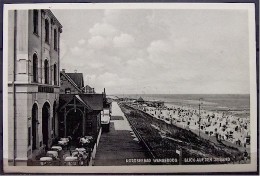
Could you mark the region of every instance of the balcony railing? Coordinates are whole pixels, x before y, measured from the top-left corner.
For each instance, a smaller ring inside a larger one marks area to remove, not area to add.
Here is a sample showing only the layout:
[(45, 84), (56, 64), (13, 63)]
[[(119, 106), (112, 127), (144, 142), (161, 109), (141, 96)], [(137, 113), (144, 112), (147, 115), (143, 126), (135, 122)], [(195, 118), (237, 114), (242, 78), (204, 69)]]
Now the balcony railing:
[(54, 93), (54, 88), (50, 86), (40, 85), (38, 87), (38, 92), (50, 93)]

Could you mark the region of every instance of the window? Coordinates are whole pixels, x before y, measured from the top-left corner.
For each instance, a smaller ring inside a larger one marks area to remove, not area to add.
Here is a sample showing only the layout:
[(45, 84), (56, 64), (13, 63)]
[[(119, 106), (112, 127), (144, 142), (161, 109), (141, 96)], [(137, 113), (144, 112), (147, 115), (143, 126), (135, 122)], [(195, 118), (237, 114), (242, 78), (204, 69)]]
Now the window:
[(71, 89), (70, 88), (66, 88), (65, 90), (65, 94), (70, 94), (71, 93)]
[(49, 43), (49, 23), (48, 19), (45, 19), (45, 42), (48, 43)]
[(54, 85), (57, 85), (57, 67), (55, 63), (54, 66)]
[(36, 34), (38, 34), (38, 10), (33, 10), (33, 32)]
[(38, 81), (38, 59), (36, 54), (34, 54), (33, 57), (33, 82), (37, 83)]
[(32, 145), (31, 144), (31, 127), (29, 127), (28, 130), (28, 146)]
[(48, 84), (49, 82), (49, 64), (47, 58), (44, 62), (44, 72), (45, 84)]
[(58, 51), (57, 50), (57, 31), (58, 30), (54, 29), (54, 50)]

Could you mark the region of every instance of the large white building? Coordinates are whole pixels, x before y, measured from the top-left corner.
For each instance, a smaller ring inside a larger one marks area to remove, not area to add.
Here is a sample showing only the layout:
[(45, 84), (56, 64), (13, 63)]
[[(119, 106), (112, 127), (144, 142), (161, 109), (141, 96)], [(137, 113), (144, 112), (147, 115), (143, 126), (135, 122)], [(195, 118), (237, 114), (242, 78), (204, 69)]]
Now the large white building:
[(9, 165), (26, 165), (28, 159), (32, 158), (44, 149), (50, 147), (53, 141), (58, 135), (58, 118), (55, 112), (59, 102), (59, 97), (60, 83), (59, 79), (60, 69), (59, 49), (60, 43), (60, 34), (62, 31), (62, 26), (50, 10), (34, 9), (36, 10), (17, 10), (9, 11), (8, 18), (8, 137), (9, 143), (8, 152)]

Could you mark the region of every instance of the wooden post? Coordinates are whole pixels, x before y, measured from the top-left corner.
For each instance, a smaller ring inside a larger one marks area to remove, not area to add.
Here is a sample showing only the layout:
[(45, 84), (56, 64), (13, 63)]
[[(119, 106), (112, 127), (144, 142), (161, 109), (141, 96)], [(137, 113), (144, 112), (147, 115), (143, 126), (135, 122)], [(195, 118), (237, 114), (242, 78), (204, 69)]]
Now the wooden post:
[(65, 106), (64, 115), (64, 136), (65, 138), (67, 133), (66, 120), (67, 119), (66, 115), (67, 117), (66, 108)]
[(87, 115), (86, 114), (86, 109), (84, 106), (83, 117), (82, 116), (83, 120), (82, 118), (83, 122), (82, 124), (83, 124), (82, 128), (83, 128), (82, 134), (83, 132), (83, 136), (85, 136), (86, 120), (87, 119), (85, 119)]
[(74, 112), (76, 112), (76, 98), (74, 96)]
[(177, 152), (179, 156), (179, 165), (182, 165), (182, 148), (180, 148), (178, 152)]

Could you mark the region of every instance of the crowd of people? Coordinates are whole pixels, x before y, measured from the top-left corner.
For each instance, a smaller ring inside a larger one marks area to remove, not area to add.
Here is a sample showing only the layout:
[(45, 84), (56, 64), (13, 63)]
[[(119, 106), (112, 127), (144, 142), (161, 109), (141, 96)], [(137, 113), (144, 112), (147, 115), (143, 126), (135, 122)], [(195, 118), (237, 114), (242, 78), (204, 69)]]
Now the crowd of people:
[(231, 113), (228, 113), (224, 111), (220, 112), (214, 111), (210, 111), (201, 109), (197, 109), (189, 107), (177, 106), (164, 106), (158, 107), (150, 106), (146, 104), (136, 103), (129, 103), (129, 105), (137, 109), (141, 110), (157, 119), (164, 121), (169, 124), (173, 124), (182, 128), (190, 130), (197, 133), (204, 133), (209, 137), (214, 136), (217, 140), (222, 141), (226, 141), (231, 143), (240, 147), (248, 148), (250, 145), (250, 119), (246, 117), (237, 117)]

